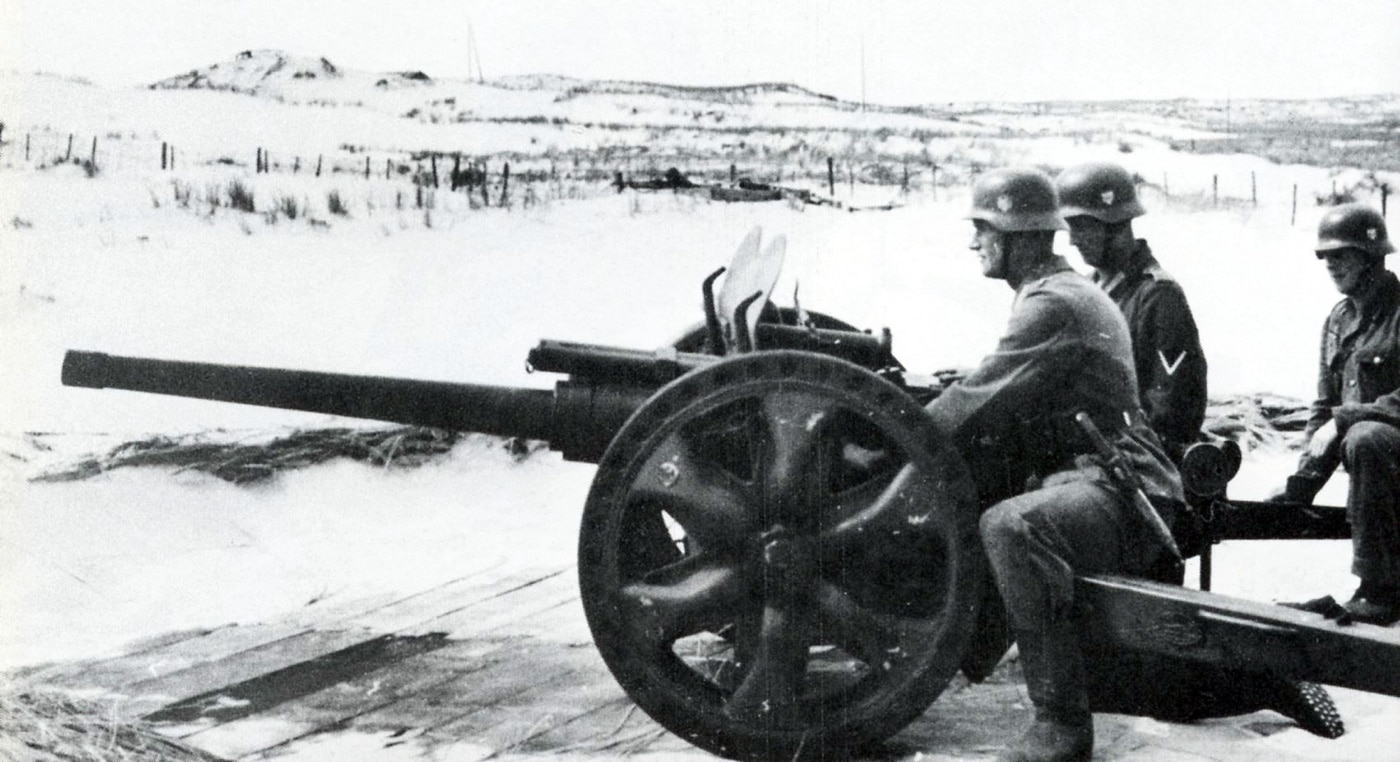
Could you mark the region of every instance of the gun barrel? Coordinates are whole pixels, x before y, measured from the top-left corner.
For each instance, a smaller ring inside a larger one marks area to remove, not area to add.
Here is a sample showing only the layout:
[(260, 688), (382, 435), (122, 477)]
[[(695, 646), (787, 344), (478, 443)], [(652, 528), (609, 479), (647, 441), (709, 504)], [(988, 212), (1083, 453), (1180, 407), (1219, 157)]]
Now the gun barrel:
[(523, 438), (550, 440), (554, 431), (554, 390), (519, 388), (441, 382), (126, 357), (94, 352), (68, 351), (62, 369), (62, 383), (70, 387), (111, 388), (329, 414)]

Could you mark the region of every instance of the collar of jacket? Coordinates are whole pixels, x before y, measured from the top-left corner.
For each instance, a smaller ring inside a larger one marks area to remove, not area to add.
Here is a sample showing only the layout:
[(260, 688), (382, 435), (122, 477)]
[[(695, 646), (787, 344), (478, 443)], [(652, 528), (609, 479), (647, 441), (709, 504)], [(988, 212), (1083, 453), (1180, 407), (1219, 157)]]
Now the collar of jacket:
[(1355, 311), (1361, 318), (1367, 319), (1379, 313), (1389, 313), (1400, 303), (1400, 281), (1394, 273), (1384, 269), (1381, 274), (1365, 292), (1357, 297), (1347, 297)]
[(1036, 281), (1057, 273), (1072, 270), (1066, 259), (1059, 255), (1052, 255), (1051, 257), (1033, 266), (1026, 271), (1018, 282), (1010, 284), (1019, 292), (1026, 286)]
[(1102, 270), (1094, 270), (1092, 277), (1093, 281), (1097, 284), (1107, 293), (1111, 295), (1119, 288), (1125, 284), (1134, 283), (1141, 279), (1149, 269), (1159, 270), (1160, 266), (1151, 251), (1150, 247), (1145, 239), (1136, 239), (1136, 245), (1132, 254), (1128, 257), (1126, 265), (1122, 270), (1110, 274)]

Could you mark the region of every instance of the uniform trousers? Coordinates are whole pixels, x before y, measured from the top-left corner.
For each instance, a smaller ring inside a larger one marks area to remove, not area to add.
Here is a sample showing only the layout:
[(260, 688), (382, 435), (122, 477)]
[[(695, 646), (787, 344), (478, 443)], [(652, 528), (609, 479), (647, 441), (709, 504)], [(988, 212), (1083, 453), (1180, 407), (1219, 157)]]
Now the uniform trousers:
[[(1271, 706), (1281, 682), (1268, 674), (1213, 666), (1156, 654), (1128, 652), (1081, 639), (1074, 598), (1074, 576), (1099, 573), (1146, 574), (1147, 559), (1139, 557), (1145, 531), (1117, 493), (1085, 472), (1065, 472), (1059, 476), (1073, 481), (1052, 484), (997, 503), (983, 513), (979, 527), (985, 549), (1020, 648), (1028, 693), (1039, 710), (1048, 710), (1051, 716), (1082, 717), (1091, 711), (1124, 713), (1177, 721), (1243, 714)], [(1161, 582), (1181, 584), (1180, 576), (1169, 578), (1153, 573)]]
[(1347, 512), (1352, 531), (1353, 557), (1352, 572), (1363, 581), (1393, 590), (1400, 590), (1400, 428), (1382, 422), (1362, 421), (1351, 425), (1344, 434), (1342, 445), (1343, 461), (1349, 477)]
[(1083, 472), (1066, 472), (1056, 476), (1066, 480), (1044, 486), (997, 503), (983, 513), (980, 522), (981, 537), (1020, 650), (1027, 691), (1040, 716), (1075, 725), (1087, 724), (1090, 716), (1089, 675), (1075, 614), (1074, 580), (1076, 575), (1123, 570), (1126, 531), (1121, 500), (1103, 484), (1086, 477)]
[(982, 541), (1014, 629), (1018, 631), (1037, 631), (1073, 618), (1075, 575), (1125, 571), (1128, 565), (1124, 556), (1130, 518), (1122, 499), (1102, 483), (1087, 476), (1044, 486), (997, 503), (981, 514), (980, 527)]

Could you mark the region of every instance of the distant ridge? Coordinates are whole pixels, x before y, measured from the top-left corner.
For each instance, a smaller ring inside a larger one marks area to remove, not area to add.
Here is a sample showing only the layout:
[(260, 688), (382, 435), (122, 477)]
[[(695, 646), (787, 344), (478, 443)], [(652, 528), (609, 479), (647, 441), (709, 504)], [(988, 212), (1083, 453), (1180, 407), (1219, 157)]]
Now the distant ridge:
[(674, 96), (697, 100), (711, 100), (728, 103), (746, 100), (756, 95), (775, 94), (792, 95), (839, 103), (839, 99), (834, 96), (817, 92), (795, 84), (780, 82), (766, 82), (721, 86), (691, 86), (628, 80), (587, 80), (552, 74), (537, 75), (515, 75), (496, 78), (486, 83), (506, 89), (555, 90), (576, 93)]
[[(897, 115), (916, 119), (908, 127), (929, 134), (1000, 134), (1010, 127), (1004, 121), (1034, 114), (1048, 121), (1035, 130), (1055, 129), (1050, 120), (1103, 114), (1106, 121), (1121, 113), (1139, 115), (1162, 127), (1148, 132), (1166, 134), (1173, 123), (1226, 137), (1227, 126), (1239, 137), (1255, 123), (1267, 129), (1281, 108), (1309, 125), (1319, 139), (1332, 139), (1324, 124), (1332, 119), (1361, 123), (1365, 139), (1389, 135), (1400, 107), (1400, 93), (1304, 100), (1195, 98), (1149, 99), (943, 102), (898, 106), (852, 102), (789, 82), (764, 82), (713, 86), (681, 85), (635, 80), (593, 80), (555, 74), (509, 75), (486, 79), (433, 77), (422, 71), (372, 72), (343, 68), (324, 57), (300, 56), (276, 49), (240, 51), (232, 58), (149, 84), (155, 90), (211, 90), (245, 94), (291, 104), (364, 108), (432, 124), (490, 121), (690, 126), (729, 130), (763, 126), (808, 128), (834, 117), (844, 129), (867, 130), (867, 115)], [(1122, 129), (1120, 120), (1098, 125), (1098, 129)], [(1384, 115), (1384, 124), (1369, 124), (1377, 111)]]
[(194, 69), (150, 84), (149, 89), (166, 90), (202, 89), (272, 96), (287, 96), (298, 90), (309, 92), (326, 81), (337, 82), (337, 95), (344, 96), (355, 87), (376, 87), (380, 89), (441, 84), (474, 85), (508, 90), (554, 92), (556, 101), (565, 101), (584, 95), (644, 95), (723, 104), (747, 104), (761, 98), (808, 102), (841, 108), (858, 108), (831, 95), (817, 92), (792, 83), (764, 82), (722, 86), (691, 86), (627, 80), (589, 80), (551, 74), (513, 75), (477, 81), (465, 78), (458, 80), (436, 80), (422, 71), (375, 73), (343, 69), (324, 57), (297, 56), (280, 50), (262, 49), (242, 51), (229, 60)]

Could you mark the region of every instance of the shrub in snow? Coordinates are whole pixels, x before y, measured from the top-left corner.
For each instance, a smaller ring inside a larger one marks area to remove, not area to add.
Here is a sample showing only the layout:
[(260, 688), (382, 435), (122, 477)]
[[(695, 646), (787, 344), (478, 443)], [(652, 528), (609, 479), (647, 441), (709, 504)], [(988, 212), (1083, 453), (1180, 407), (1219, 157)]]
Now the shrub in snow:
[(334, 189), (327, 192), (327, 208), (330, 213), (340, 216), (349, 216), (348, 209), (345, 204), (338, 189)]
[(299, 216), (300, 208), (297, 200), (291, 196), (283, 196), (278, 199), (276, 207), (274, 211), (273, 218), (278, 214), (285, 216), (290, 220), (295, 220)]
[(240, 180), (231, 180), (226, 187), (226, 194), (229, 208), (250, 213), (255, 212), (255, 204), (253, 192)]

